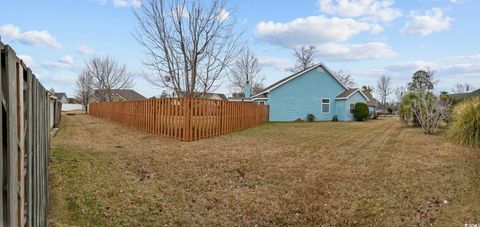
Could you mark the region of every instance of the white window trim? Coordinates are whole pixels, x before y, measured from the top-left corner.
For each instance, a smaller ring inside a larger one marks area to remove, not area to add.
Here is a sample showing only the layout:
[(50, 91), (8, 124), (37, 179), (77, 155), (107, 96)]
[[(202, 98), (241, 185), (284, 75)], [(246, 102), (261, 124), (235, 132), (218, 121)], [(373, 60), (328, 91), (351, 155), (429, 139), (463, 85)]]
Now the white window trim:
[(351, 107), (352, 104), (354, 105), (354, 108), (352, 109), (355, 109), (355, 103), (353, 103), (349, 103), (349, 108), (347, 112), (347, 113), (352, 115), (353, 113), (351, 111), (352, 108)]
[[(321, 98), (321, 113), (324, 114), (328, 114), (330, 113), (331, 101), (329, 98)], [(323, 110), (323, 106), (324, 104), (328, 104), (328, 112), (324, 112)], [(327, 103), (323, 103), (323, 100), (326, 99), (330, 101)]]

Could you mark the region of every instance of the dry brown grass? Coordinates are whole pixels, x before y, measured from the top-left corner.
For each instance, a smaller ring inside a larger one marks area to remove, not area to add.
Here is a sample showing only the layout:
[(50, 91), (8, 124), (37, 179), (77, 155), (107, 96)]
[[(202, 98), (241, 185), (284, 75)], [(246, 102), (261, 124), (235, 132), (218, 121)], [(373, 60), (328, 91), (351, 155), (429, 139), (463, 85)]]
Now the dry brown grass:
[(480, 223), (480, 150), (458, 146), (445, 141), (442, 135), (432, 136), (423, 134), (421, 129), (403, 127), (396, 118), (365, 122), (271, 123), (258, 127), (209, 139), (186, 143), (134, 130), (85, 115), (64, 116), (61, 130), (52, 142), (50, 221), (53, 225), (71, 224), (116, 226), (121, 225), (238, 225), (384, 225), (388, 226), (433, 224), (462, 226), (466, 223)]

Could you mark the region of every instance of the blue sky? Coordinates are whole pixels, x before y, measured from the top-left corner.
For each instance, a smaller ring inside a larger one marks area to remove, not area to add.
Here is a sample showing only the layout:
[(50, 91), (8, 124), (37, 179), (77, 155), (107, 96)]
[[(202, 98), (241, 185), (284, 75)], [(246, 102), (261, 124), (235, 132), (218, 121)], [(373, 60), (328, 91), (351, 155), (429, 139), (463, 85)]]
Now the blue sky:
[[(261, 72), (266, 78), (266, 86), (288, 75), (286, 68), (294, 64), (291, 48), (301, 45), (316, 45), (319, 51), (317, 61), (325, 63), (329, 68), (350, 73), (358, 86), (373, 85), (380, 75), (384, 74), (392, 77), (394, 86), (405, 85), (417, 69), (431, 68), (436, 71), (437, 90), (451, 91), (455, 83), (466, 82), (480, 88), (480, 34), (478, 23), (480, 19), (480, 1), (468, 0), (411, 0), (401, 1), (385, 0), (381, 1), (369, 0), (285, 0), (281, 1), (261, 0), (228, 1), (232, 16), (238, 20), (239, 29), (245, 29), (244, 39), (256, 54), (263, 67)], [(141, 48), (132, 36), (136, 23), (132, 11), (142, 0), (91, 0), (33, 1), (17, 0), (2, 2), (2, 12), (0, 16), (0, 34), (3, 42), (13, 46), (16, 51), (32, 69), (46, 87), (65, 92), (70, 96), (74, 96), (74, 83), (78, 73), (85, 61), (91, 56), (107, 54), (128, 65), (135, 78), (135, 89), (146, 96), (158, 95), (163, 90), (149, 85), (140, 74), (143, 68)], [(219, 92), (229, 93), (226, 80)]]

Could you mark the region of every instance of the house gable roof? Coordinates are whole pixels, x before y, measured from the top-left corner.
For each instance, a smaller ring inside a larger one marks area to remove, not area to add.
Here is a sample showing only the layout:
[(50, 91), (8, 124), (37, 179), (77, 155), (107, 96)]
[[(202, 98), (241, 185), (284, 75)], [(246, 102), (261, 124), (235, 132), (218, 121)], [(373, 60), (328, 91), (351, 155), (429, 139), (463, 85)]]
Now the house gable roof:
[(359, 92), (367, 101), (367, 102), (371, 99), (368, 96), (363, 93), (360, 89), (356, 88), (351, 88), (346, 90), (336, 97), (335, 99), (348, 99), (354, 94), (357, 92)]
[(129, 89), (113, 89), (112, 92), (113, 92), (120, 96), (124, 99), (128, 101), (129, 100), (139, 100), (146, 99), (144, 96), (133, 90)]
[[(117, 95), (126, 101), (133, 100), (141, 100), (146, 99), (144, 96), (133, 90), (129, 89), (112, 89), (111, 92)], [(95, 90), (92, 96), (97, 99), (99, 99), (106, 94), (104, 90)]]
[(370, 99), (367, 102), (368, 106), (372, 106), (377, 107), (379, 102), (379, 101), (372, 96), (370, 92), (366, 91), (368, 92), (362, 92)]
[(299, 72), (293, 74), (284, 78), (269, 86), (262, 91), (252, 96), (252, 98), (256, 98), (258, 96), (265, 94), (278, 87), (310, 71), (319, 67), (321, 67), (332, 77), (343, 87), (348, 90), (349, 88), (334, 76), (331, 70), (326, 67), (323, 63), (319, 63), (306, 69)]
[(56, 96), (57, 100), (60, 100), (64, 95), (66, 99), (67, 98), (69, 98), (65, 95), (67, 94), (63, 92), (61, 92), (53, 94)]

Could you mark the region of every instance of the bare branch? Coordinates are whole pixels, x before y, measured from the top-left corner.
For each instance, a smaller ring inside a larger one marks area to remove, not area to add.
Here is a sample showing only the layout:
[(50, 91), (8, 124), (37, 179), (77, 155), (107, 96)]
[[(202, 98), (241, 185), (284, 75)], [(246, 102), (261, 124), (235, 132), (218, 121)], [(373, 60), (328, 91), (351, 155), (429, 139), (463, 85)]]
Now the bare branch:
[(83, 106), (86, 113), (88, 113), (88, 108), (89, 100), (91, 96), (93, 93), (92, 86), (92, 82), (93, 82), (91, 74), (84, 70), (82, 70), (76, 82), (76, 98), (80, 101)]
[(130, 73), (128, 71), (126, 65), (121, 65), (116, 61), (112, 58), (108, 56), (104, 57), (99, 57), (97, 56), (90, 59), (86, 64), (84, 69), (84, 73), (88, 75), (89, 78), (91, 78), (91, 89), (96, 91), (95, 94), (99, 101), (113, 101), (113, 94), (112, 90), (117, 89), (125, 89), (133, 87), (133, 80)]
[(300, 46), (302, 47), (295, 48), (293, 53), (295, 58), (296, 58), (296, 65), (292, 68), (288, 70), (294, 73), (304, 70), (314, 65), (315, 64), (315, 60), (317, 53), (316, 47), (314, 46)]
[(356, 85), (353, 79), (350, 74), (347, 73), (341, 70), (339, 70), (334, 72), (333, 72), (335, 77), (345, 85), (348, 87), (354, 87)]
[(214, 0), (209, 2), (189, 0), (145, 0), (141, 8), (135, 11), (137, 26), (135, 38), (143, 48), (145, 54), (144, 65), (153, 72), (145, 74), (146, 79), (155, 86), (172, 90), (176, 92), (182, 91), (187, 96), (212, 91), (218, 88), (229, 67), (238, 55), (241, 49), (240, 36), (235, 30), (236, 20), (226, 13), (226, 0)]
[(252, 87), (252, 94), (255, 94), (263, 90), (265, 77), (259, 75), (261, 69), (257, 57), (249, 49), (245, 49), (237, 60), (232, 70), (230, 77), (230, 87), (237, 93), (243, 93), (245, 88), (249, 83)]
[(384, 106), (385, 108), (386, 102), (386, 101), (389, 95), (392, 94), (391, 82), (391, 78), (388, 76), (383, 75), (377, 80), (376, 93), (381, 97), (382, 103)]

